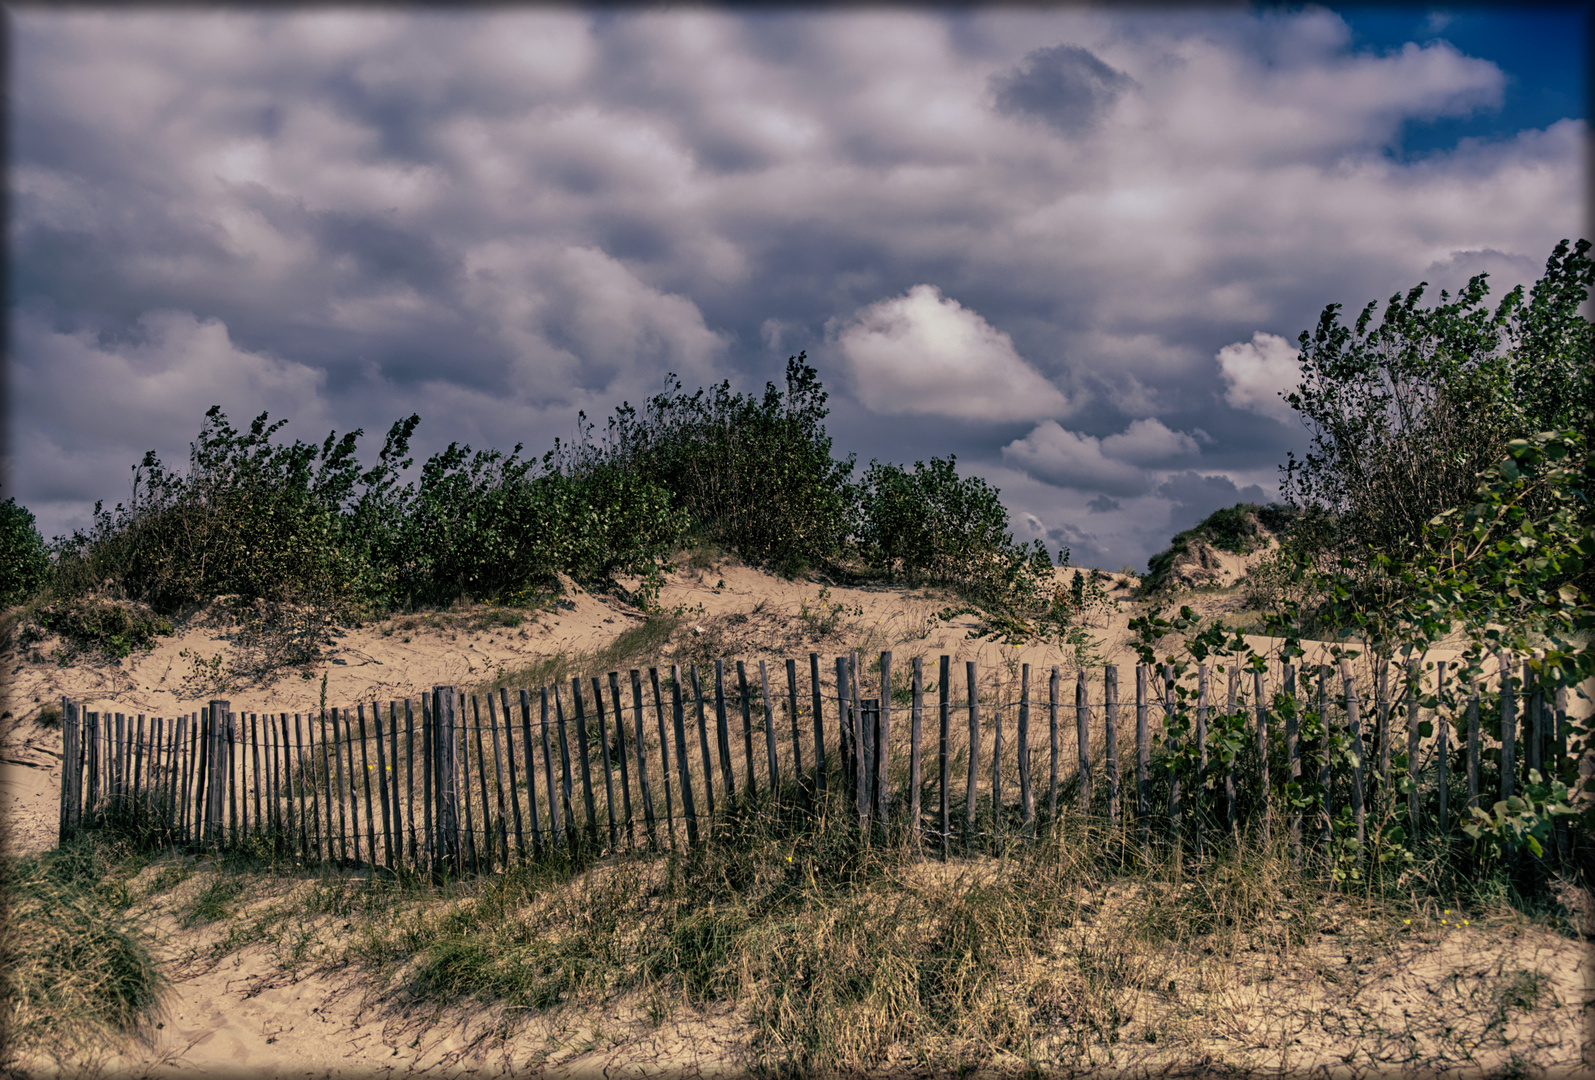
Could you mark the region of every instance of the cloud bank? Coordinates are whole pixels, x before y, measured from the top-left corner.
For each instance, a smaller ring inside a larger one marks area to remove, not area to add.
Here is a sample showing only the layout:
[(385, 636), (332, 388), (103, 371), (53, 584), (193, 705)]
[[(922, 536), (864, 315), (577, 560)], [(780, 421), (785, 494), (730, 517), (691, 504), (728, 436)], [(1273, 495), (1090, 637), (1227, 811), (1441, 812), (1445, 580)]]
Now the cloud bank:
[(9, 485), (50, 533), (85, 524), (95, 498), (117, 499), (143, 449), (181, 461), (209, 403), (241, 418), (269, 409), (303, 439), (421, 412), (420, 454), (454, 441), (537, 450), (573, 433), (577, 409), (594, 417), (658, 391), (667, 372), (755, 391), (805, 349), (830, 390), (836, 451), (903, 462), (949, 454), (999, 485), (1016, 521), (1118, 563), (1142, 561), (1201, 504), (1185, 473), (1256, 488), (1303, 436), (1280, 407), (1289, 339), (1331, 301), (1354, 308), (1425, 279), (1454, 288), (1476, 267), (1491, 270), (1494, 294), (1535, 277), (1554, 243), (1583, 229), (1586, 121), (1576, 116), (1411, 157), (1398, 152), (1408, 126), (1492, 114), (1522, 76), (1433, 38), (1387, 50), (1362, 49), (1333, 12), (993, 10), (144, 9), (22, 8), (12, 12)]

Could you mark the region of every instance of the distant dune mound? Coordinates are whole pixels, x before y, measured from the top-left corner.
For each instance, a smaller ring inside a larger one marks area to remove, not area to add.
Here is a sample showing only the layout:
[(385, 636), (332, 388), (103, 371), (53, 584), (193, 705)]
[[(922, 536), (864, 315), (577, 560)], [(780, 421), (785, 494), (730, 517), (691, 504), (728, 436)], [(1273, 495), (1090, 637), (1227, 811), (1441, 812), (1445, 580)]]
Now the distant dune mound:
[(1142, 593), (1147, 594), (1174, 589), (1220, 588), (1234, 585), (1245, 577), (1260, 556), (1277, 545), (1294, 520), (1295, 511), (1286, 505), (1242, 503), (1213, 513), (1197, 525), (1174, 536), (1168, 548), (1149, 559), (1149, 573), (1142, 581)]

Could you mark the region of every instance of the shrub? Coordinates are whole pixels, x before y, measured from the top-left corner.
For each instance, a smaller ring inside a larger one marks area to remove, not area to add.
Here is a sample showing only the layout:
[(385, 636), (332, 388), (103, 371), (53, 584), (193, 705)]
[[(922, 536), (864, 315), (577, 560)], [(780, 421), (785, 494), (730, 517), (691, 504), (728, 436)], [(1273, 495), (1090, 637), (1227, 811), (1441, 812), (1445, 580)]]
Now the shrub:
[(871, 569), (914, 582), (926, 582), (954, 587), (975, 587), (990, 574), (993, 560), (1000, 560), (1013, 546), (1007, 512), (998, 498), (1000, 492), (978, 477), (960, 478), (956, 471), (956, 456), (916, 464), (911, 472), (901, 466), (871, 462), (861, 485), (858, 536), (859, 552)]
[(729, 383), (683, 396), (679, 379), (672, 374), (666, 390), (648, 401), (642, 414), (625, 402), (610, 420), (601, 444), (589, 442), (586, 429), (578, 446), (557, 446), (552, 458), (566, 475), (579, 476), (604, 468), (631, 473), (661, 486), (686, 515), (701, 539), (720, 544), (753, 563), (767, 564), (791, 575), (813, 561), (833, 560), (844, 553), (851, 528), (853, 495), (849, 481), (855, 462), (831, 458), (831, 440), (824, 428), (826, 394), (815, 370), (801, 353), (787, 362), (784, 390), (768, 382), (762, 397), (731, 393)]
[(46, 581), (50, 566), (47, 549), (35, 526), (34, 515), (10, 497), (0, 507), (0, 607), (16, 604), (35, 594)]

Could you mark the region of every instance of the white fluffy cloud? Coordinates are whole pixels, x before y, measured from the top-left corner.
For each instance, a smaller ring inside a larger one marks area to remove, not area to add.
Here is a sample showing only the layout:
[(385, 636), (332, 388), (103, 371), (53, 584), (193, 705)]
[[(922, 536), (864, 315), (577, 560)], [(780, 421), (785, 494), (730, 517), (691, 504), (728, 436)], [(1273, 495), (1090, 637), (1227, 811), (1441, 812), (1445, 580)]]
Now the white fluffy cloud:
[(1036, 479), (1056, 486), (1124, 495), (1143, 494), (1152, 488), (1152, 479), (1141, 466), (1166, 463), (1172, 459), (1197, 455), (1197, 442), (1189, 435), (1172, 431), (1155, 419), (1135, 420), (1126, 431), (1100, 439), (1066, 429), (1053, 420), (1044, 421), (1025, 436), (1001, 448), (1005, 461)]
[(906, 296), (884, 300), (859, 310), (837, 339), (862, 403), (877, 413), (938, 415), (975, 420), (1030, 420), (1067, 413), (1069, 404), (1064, 395), (1016, 353), (1012, 338), (952, 298), (944, 298), (935, 286), (923, 284), (912, 287)]
[(1226, 346), (1216, 353), (1221, 375), (1226, 385), (1225, 400), (1233, 406), (1287, 423), (1296, 414), (1280, 395), (1294, 390), (1300, 381), (1297, 347), (1279, 335), (1257, 331), (1250, 342), (1238, 342)]
[(1133, 421), (1124, 432), (1103, 438), (1101, 444), (1104, 455), (1117, 460), (1139, 465), (1152, 465), (1165, 463), (1171, 459), (1193, 456), (1200, 452), (1196, 439), (1189, 434), (1173, 431), (1153, 417)]

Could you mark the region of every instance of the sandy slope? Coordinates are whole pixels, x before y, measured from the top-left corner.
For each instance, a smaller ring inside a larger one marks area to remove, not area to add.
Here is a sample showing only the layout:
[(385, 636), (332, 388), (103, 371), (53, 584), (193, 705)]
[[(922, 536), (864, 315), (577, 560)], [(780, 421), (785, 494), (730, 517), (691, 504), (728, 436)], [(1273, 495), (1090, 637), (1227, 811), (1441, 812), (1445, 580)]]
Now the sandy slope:
[[(534, 1018), (507, 1040), (488, 1038), (496, 1018), (492, 1010), (421, 1017), (398, 1012), (348, 972), (284, 961), (266, 944), (247, 945), (218, 962), (204, 959), (211, 930), (181, 930), (172, 911), (204, 878), (203, 871), (174, 891), (153, 893), (135, 907), (172, 975), (173, 989), (161, 1027), (105, 1063), (114, 1074), (363, 1075), (424, 1069), (432, 1076), (535, 1067), (551, 1075), (736, 1074), (747, 1068), (745, 1024), (729, 1012), (705, 1015), (677, 1006), (662, 1021), (646, 1002), (619, 999), (599, 1012)], [(721, 656), (774, 662), (819, 651), (824, 662), (848, 649), (932, 658), (945, 653), (1000, 672), (1030, 662), (1042, 694), (1052, 664), (1073, 672), (1076, 654), (1044, 646), (1016, 650), (964, 637), (970, 620), (939, 621), (945, 599), (893, 590), (828, 587), (817, 581), (784, 581), (734, 563), (673, 575), (660, 600), (666, 608), (683, 608), (685, 618), (657, 659), (664, 664)], [(442, 683), (470, 687), (554, 653), (591, 653), (642, 622), (642, 613), (616, 599), (573, 590), (560, 608), (515, 627), (421, 627), (406, 619), (347, 630), (326, 662), (227, 694), (235, 711), (308, 711), (316, 707), (325, 674), (328, 705), (401, 698)], [(55, 842), (60, 734), (32, 723), (42, 706), (66, 694), (92, 709), (167, 715), (196, 708), (204, 698), (183, 682), (195, 671), (183, 650), (212, 656), (227, 647), (217, 631), (193, 630), (124, 662), (60, 666), (15, 648), (0, 657), (8, 677), (0, 739), (0, 798), (12, 852), (44, 849)], [(1379, 1014), (1422, 1006), (1426, 987), (1458, 969), (1512, 960), (1529, 948), (1568, 1008), (1555, 1014), (1558, 1061), (1579, 1041), (1577, 1004), (1595, 985), (1581, 947), (1543, 931), (1523, 930), (1529, 938), (1466, 943), (1439, 934), (1405, 946), (1411, 957), (1367, 1002)], [(1126, 606), (1090, 629), (1097, 643), (1090, 663), (1133, 664)], [(1280, 989), (1252, 989), (1224, 1005), (1237, 1033), (1253, 1030), (1247, 1009), (1262, 1015)], [(1290, 1069), (1335, 1062), (1331, 1041), (1304, 1031)], [(352, 926), (323, 918), (310, 927), (316, 940), (331, 946), (352, 932)], [(1305, 971), (1288, 994), (1325, 994), (1329, 983)], [(1250, 1054), (1239, 1034), (1232, 1046), (1217, 1032), (1214, 1045), (1238, 1061)], [(1144, 1066), (1165, 1064), (1149, 1046)], [(310, 886), (289, 879), (278, 892)], [(1235, 602), (1205, 598), (1206, 607)]]

